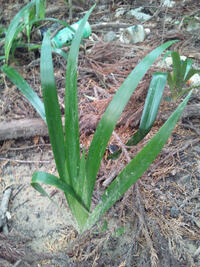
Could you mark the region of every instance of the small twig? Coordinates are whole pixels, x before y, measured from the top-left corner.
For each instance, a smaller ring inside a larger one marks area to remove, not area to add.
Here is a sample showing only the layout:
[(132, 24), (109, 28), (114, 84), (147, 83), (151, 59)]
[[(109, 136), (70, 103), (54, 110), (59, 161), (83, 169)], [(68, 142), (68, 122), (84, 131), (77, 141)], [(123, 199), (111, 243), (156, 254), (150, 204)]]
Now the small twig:
[(27, 160), (22, 160), (12, 159), (4, 158), (0, 158), (1, 162), (2, 161), (14, 162), (27, 164), (30, 163), (37, 163), (48, 164), (52, 161), (41, 161)]
[(197, 128), (193, 126), (191, 122), (188, 122), (188, 124), (186, 123), (182, 123), (181, 126), (182, 127), (184, 128), (193, 130), (197, 135), (200, 135), (200, 131), (197, 129), (195, 129)]
[[(149, 248), (151, 252), (151, 260), (152, 266), (157, 266), (158, 257), (156, 252), (153, 246), (153, 243), (150, 236), (147, 224), (145, 220), (145, 216), (144, 209), (142, 202), (142, 200), (138, 185), (138, 183), (136, 183), (134, 189), (135, 187), (136, 192), (136, 196), (139, 209), (139, 215), (138, 213), (136, 214), (139, 218), (140, 221), (143, 226), (144, 231), (143, 231)], [(121, 141), (120, 137), (114, 132), (113, 133), (114, 136), (120, 144), (124, 153), (126, 157), (128, 162), (132, 161), (127, 150), (125, 146)]]
[(18, 260), (13, 266), (13, 267), (17, 267), (21, 265), (22, 261), (23, 260)]
[[(166, 16), (168, 9), (168, 8), (167, 6), (165, 11), (164, 18), (163, 26), (162, 37), (162, 41), (163, 43), (164, 35), (165, 28), (166, 22)], [(163, 2), (163, 1), (162, 0), (162, 2)]]
[(10, 151), (14, 151), (25, 150), (37, 148), (42, 146), (46, 146), (50, 147), (52, 145), (50, 144), (36, 144), (38, 145), (26, 146), (22, 147), (12, 148), (12, 147), (7, 150)]
[(124, 166), (123, 164), (119, 164), (116, 169), (112, 170), (112, 171), (108, 178), (104, 181), (102, 185), (105, 187), (107, 187), (114, 179), (118, 174), (119, 172)]
[(122, 28), (126, 28), (132, 26), (132, 24), (122, 23), (98, 23), (100, 24), (95, 24), (91, 25), (92, 30), (96, 30), (104, 28), (118, 28), (116, 29)]
[(188, 196), (182, 203), (179, 208), (182, 208), (180, 209), (184, 208), (185, 205), (190, 201), (195, 198), (199, 198), (200, 197), (199, 194), (199, 190), (198, 189), (194, 191), (192, 195)]
[(128, 162), (132, 161), (131, 160), (131, 159), (125, 145), (123, 143), (117, 133), (116, 133), (114, 130), (113, 135), (120, 145), (122, 150), (124, 153), (126, 157)]
[(6, 221), (6, 216), (7, 218), (6, 214), (8, 209), (8, 205), (11, 193), (11, 191), (12, 191), (10, 187), (8, 188), (4, 191), (4, 192), (0, 208), (0, 228), (4, 227), (3, 228), (3, 232), (6, 234), (8, 234), (8, 229)]
[(195, 257), (197, 257), (200, 253), (200, 245), (199, 248), (195, 251), (194, 256)]
[(156, 252), (153, 246), (153, 243), (149, 234), (149, 232), (147, 224), (145, 220), (145, 214), (142, 202), (142, 200), (138, 185), (138, 183), (136, 183), (135, 186), (136, 192), (136, 196), (139, 209), (139, 218), (144, 227), (144, 235), (146, 239), (147, 243), (148, 246), (151, 252), (151, 260), (152, 266), (157, 266), (158, 257)]
[[(164, 162), (169, 158), (182, 151), (186, 150), (190, 145), (192, 146), (200, 141), (199, 138), (193, 140), (192, 141), (187, 143), (183, 146), (177, 149), (174, 149), (171, 151), (170, 152), (167, 148), (166, 151), (165, 153), (169, 154), (157, 163), (152, 166), (150, 170), (150, 172), (154, 171), (158, 166)], [(164, 148), (163, 151), (165, 151)]]

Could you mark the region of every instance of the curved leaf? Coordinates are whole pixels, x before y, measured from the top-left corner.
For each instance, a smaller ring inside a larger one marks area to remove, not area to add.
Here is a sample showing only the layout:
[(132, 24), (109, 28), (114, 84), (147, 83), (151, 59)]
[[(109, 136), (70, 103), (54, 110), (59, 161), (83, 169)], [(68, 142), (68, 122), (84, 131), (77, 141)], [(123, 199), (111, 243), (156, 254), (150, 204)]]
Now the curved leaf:
[(163, 93), (167, 80), (168, 73), (157, 72), (153, 74), (153, 75), (148, 91), (142, 115), (140, 122), (139, 129), (134, 135), (127, 143), (126, 145), (129, 146), (135, 145), (143, 139), (148, 133), (151, 129), (156, 118), (162, 97)]
[(66, 183), (70, 184), (70, 181), (66, 166), (65, 159), (65, 148), (64, 135), (61, 117), (61, 113), (59, 105), (55, 80), (52, 59), (52, 52), (51, 48), (50, 39), (47, 33), (46, 33), (42, 43), (41, 56), (41, 60), (40, 65), (41, 75), (42, 91), (46, 117), (48, 129), (50, 140), (52, 147), (57, 168), (60, 178), (66, 182)]
[(66, 156), (67, 166), (69, 173), (70, 178), (72, 182), (74, 188), (76, 187), (77, 179), (79, 171), (80, 161), (80, 155), (79, 132), (79, 122), (78, 109), (77, 86), (77, 66), (79, 49), (82, 38), (84, 27), (94, 7), (94, 5), (86, 14), (82, 20), (72, 42), (72, 43), (68, 57), (67, 63), (66, 78), (65, 103), (65, 130), (66, 136), (65, 140), (67, 149), (66, 150)]
[(33, 6), (35, 5), (35, 1), (32, 1), (29, 3), (20, 10), (15, 16), (12, 20), (10, 24), (6, 33), (5, 41), (5, 45), (4, 47), (5, 51), (6, 63), (8, 63), (9, 56), (10, 50), (12, 46), (12, 44), (17, 35), (18, 35), (19, 31), (21, 31), (21, 27), (23, 22), (23, 18), (27, 11), (28, 10)]
[(28, 100), (33, 106), (37, 111), (43, 120), (46, 122), (46, 118), (45, 114), (44, 105), (41, 101), (37, 94), (35, 92), (17, 71), (11, 67), (6, 65), (3, 65), (1, 69), (8, 77), (13, 83), (21, 92)]
[(97, 173), (108, 142), (110, 138), (116, 124), (122, 112), (135, 89), (143, 77), (150, 67), (161, 53), (176, 41), (169, 41), (155, 49), (144, 58), (135, 68), (129, 75), (118, 90), (110, 103), (101, 119), (97, 128), (90, 147), (87, 158), (86, 164), (86, 168), (87, 182), (84, 186), (85, 186), (88, 192), (87, 207), (90, 208), (91, 199), (95, 183)]
[(74, 191), (72, 187), (57, 177), (51, 174), (43, 172), (35, 172), (33, 175), (31, 184), (33, 188), (37, 190), (39, 193), (48, 198), (51, 199), (48, 194), (41, 186), (39, 183), (42, 183), (48, 185), (54, 186), (59, 189), (63, 191), (64, 191), (64, 193), (68, 195), (69, 194), (77, 201), (78, 201), (81, 206), (82, 204), (82, 206), (87, 213), (88, 213), (87, 209), (84, 206), (80, 198)]
[(141, 176), (147, 169), (155, 159), (159, 153), (166, 142), (169, 136), (173, 130), (185, 107), (190, 97), (192, 92), (191, 91), (184, 100), (177, 108), (161, 128), (158, 132), (149, 142), (134, 158), (122, 171), (104, 192), (101, 202), (99, 203), (88, 218), (87, 223), (82, 230), (83, 231), (89, 228), (97, 222), (101, 215), (105, 212), (129, 189)]

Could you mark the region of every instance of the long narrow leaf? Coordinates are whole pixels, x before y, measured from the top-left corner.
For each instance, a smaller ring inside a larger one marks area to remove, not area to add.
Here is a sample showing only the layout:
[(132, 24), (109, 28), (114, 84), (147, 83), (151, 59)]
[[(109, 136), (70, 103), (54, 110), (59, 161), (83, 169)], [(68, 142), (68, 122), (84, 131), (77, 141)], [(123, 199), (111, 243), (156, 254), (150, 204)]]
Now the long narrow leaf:
[[(41, 75), (42, 89), (46, 115), (49, 134), (52, 147), (56, 164), (59, 174), (60, 178), (67, 184), (72, 187), (74, 191), (75, 191), (73, 186), (69, 177), (66, 161), (65, 146), (63, 129), (62, 127), (61, 114), (59, 106), (54, 75), (53, 70), (51, 50), (50, 40), (48, 34), (46, 34), (43, 41), (42, 45), (41, 56)], [(72, 196), (69, 192), (65, 191), (64, 193), (69, 205), (69, 207), (73, 215), (77, 222), (77, 227), (81, 228), (85, 223), (88, 217), (88, 213), (83, 207), (77, 199)], [(69, 148), (67, 146), (66, 150)]]
[(165, 73), (157, 72), (153, 74), (152, 80), (149, 87), (147, 96), (146, 98), (144, 107), (139, 127), (139, 129), (134, 135), (127, 143), (126, 145), (130, 146), (135, 145), (139, 142), (145, 137), (152, 127), (157, 115), (160, 104), (165, 86), (167, 81), (167, 73)]
[(110, 208), (137, 180), (147, 169), (155, 159), (159, 153), (166, 142), (169, 136), (173, 130), (185, 107), (190, 97), (192, 92), (191, 91), (184, 100), (173, 113), (161, 128), (158, 132), (149, 142), (134, 158), (122, 171), (117, 177), (111, 184), (103, 194), (101, 202), (98, 204), (89, 217), (87, 223), (84, 228), (83, 231), (89, 228), (96, 223), (100, 216)]
[(144, 58), (135, 68), (129, 75), (122, 85), (118, 90), (116, 94), (113, 98), (100, 121), (94, 136), (89, 150), (87, 159), (86, 164), (86, 168), (87, 182), (84, 186), (88, 192), (88, 198), (86, 202), (88, 208), (90, 207), (91, 199), (95, 183), (97, 173), (108, 142), (116, 124), (123, 110), (135, 89), (147, 71), (157, 58), (162, 52), (176, 41), (171, 41), (166, 43), (155, 49)]
[(181, 86), (181, 65), (182, 65), (180, 56), (178, 52), (172, 52), (171, 54), (173, 62), (173, 79), (177, 88), (175, 89), (178, 90)]
[(13, 41), (16, 37), (19, 32), (19, 27), (21, 27), (21, 22), (22, 24), (23, 18), (24, 16), (28, 9), (29, 10), (35, 3), (35, 1), (32, 1), (29, 3), (20, 10), (15, 16), (12, 20), (10, 24), (6, 33), (5, 41), (5, 45), (4, 47), (5, 51), (6, 63), (8, 63), (9, 56), (10, 50), (12, 46)]
[(52, 58), (52, 54), (50, 40), (48, 34), (46, 34), (42, 43), (41, 56), (41, 64), (40, 62), (41, 75), (42, 91), (48, 129), (50, 140), (52, 147), (57, 168), (60, 178), (66, 182), (66, 183), (70, 184), (68, 173), (66, 168), (65, 159), (65, 154), (64, 135), (61, 117), (60, 107), (59, 106), (57, 93), (53, 67)]
[(36, 17), (39, 18), (44, 18), (45, 16), (46, 1), (47, 0), (36, 0)]
[(38, 96), (29, 85), (16, 70), (9, 66), (5, 65), (1, 67), (1, 69), (13, 83), (22, 93), (28, 100), (33, 106), (37, 111), (43, 120), (46, 122), (45, 110), (44, 109), (44, 104), (43, 104)]
[(200, 74), (200, 70), (192, 69), (188, 72), (188, 73), (185, 79), (185, 81), (188, 81), (192, 76), (196, 74)]
[(94, 7), (92, 7), (86, 14), (83, 19), (76, 33), (71, 46), (67, 62), (66, 79), (65, 102), (65, 126), (66, 140), (65, 138), (66, 146), (66, 154), (67, 166), (69, 171), (69, 175), (74, 188), (76, 188), (77, 179), (79, 171), (80, 161), (80, 156), (79, 133), (79, 122), (78, 109), (77, 86), (77, 68), (78, 56), (80, 44), (82, 38), (84, 27), (88, 19), (88, 18)]
[(184, 82), (188, 82), (186, 81), (185, 80), (187, 76), (187, 75), (192, 68), (193, 60), (188, 58), (183, 62), (186, 62), (186, 65), (185, 70), (183, 67), (182, 73), (184, 74), (183, 78), (182, 78)]
[(80, 198), (75, 192), (72, 187), (57, 177), (51, 174), (43, 172), (34, 172), (33, 176), (32, 177), (31, 185), (41, 194), (46, 197), (50, 198), (47, 192), (43, 189), (39, 183), (42, 183), (48, 185), (54, 186), (59, 189), (65, 192), (65, 194), (69, 194), (75, 199), (79, 202), (80, 206), (81, 204), (87, 213), (89, 213), (88, 212), (84, 206)]

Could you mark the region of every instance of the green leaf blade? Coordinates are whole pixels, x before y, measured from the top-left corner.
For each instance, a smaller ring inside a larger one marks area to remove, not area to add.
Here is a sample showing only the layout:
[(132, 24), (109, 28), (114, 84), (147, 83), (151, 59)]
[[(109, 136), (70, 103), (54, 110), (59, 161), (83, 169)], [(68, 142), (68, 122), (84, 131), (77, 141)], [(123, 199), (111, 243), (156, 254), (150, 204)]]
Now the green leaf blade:
[(61, 113), (58, 101), (58, 98), (54, 74), (52, 59), (52, 54), (50, 40), (47, 33), (44, 38), (42, 43), (41, 56), (41, 64), (40, 62), (41, 75), (42, 91), (48, 128), (50, 140), (52, 147), (56, 164), (60, 178), (67, 182), (66, 183), (70, 184), (69, 177), (66, 166), (65, 157), (65, 150), (64, 135), (61, 117)]
[(104, 193), (102, 197), (102, 201), (98, 204), (89, 217), (84, 229), (85, 230), (89, 228), (96, 223), (100, 216), (104, 214), (126, 191), (136, 182), (147, 169), (155, 159), (159, 153), (166, 142), (169, 136), (173, 130), (185, 107), (190, 97), (192, 92), (191, 91), (184, 100), (173, 113), (161, 128), (158, 132), (149, 142), (134, 158), (122, 171), (117, 177), (109, 186)]
[(152, 127), (156, 118), (162, 97), (163, 93), (167, 80), (168, 73), (156, 72), (155, 74), (154, 72), (148, 91), (147, 96), (145, 100), (145, 103), (139, 127), (139, 129), (134, 135), (127, 143), (126, 145), (130, 146), (135, 145), (139, 142), (148, 134)]
[[(48, 198), (48, 195), (44, 189), (38, 184), (41, 183), (48, 185), (54, 186), (59, 189), (63, 191), (64, 191), (65, 194), (70, 195), (81, 205), (82, 205), (85, 210), (86, 210), (80, 198), (75, 192), (71, 186), (57, 177), (51, 174), (43, 172), (34, 172), (32, 179), (31, 185), (40, 193), (44, 196), (47, 196)], [(88, 211), (87, 212), (88, 214)]]
[(77, 86), (77, 66), (79, 49), (82, 38), (84, 27), (94, 7), (92, 7), (86, 14), (82, 20), (72, 42), (72, 43), (68, 57), (67, 63), (66, 78), (65, 103), (65, 131), (66, 135), (65, 144), (67, 148), (66, 151), (66, 159), (70, 177), (71, 181), (74, 186), (77, 182), (76, 180), (78, 176), (80, 164), (80, 155), (79, 132), (79, 122), (78, 109)]
[(13, 42), (19, 32), (21, 31), (23, 22), (23, 18), (27, 11), (28, 10), (35, 5), (35, 1), (32, 1), (29, 3), (20, 10), (15, 16), (12, 20), (10, 24), (6, 33), (5, 41), (5, 45), (4, 47), (5, 51), (6, 63), (8, 63), (9, 56), (12, 45)]
[(89, 150), (87, 159), (86, 164), (86, 174), (88, 178), (87, 184), (85, 186), (88, 191), (88, 197), (87, 204), (89, 208), (95, 183), (97, 173), (108, 142), (110, 138), (116, 124), (123, 110), (132, 94), (142, 78), (150, 67), (155, 61), (160, 54), (167, 48), (176, 41), (171, 41), (166, 43), (155, 49), (144, 58), (135, 68), (129, 75), (122, 85), (118, 90), (116, 94), (113, 98), (100, 121), (94, 136)]
[(46, 122), (46, 117), (44, 108), (44, 104), (41, 101), (39, 97), (35, 92), (17, 71), (13, 68), (9, 66), (5, 65), (1, 68), (2, 70), (12, 82), (21, 92), (28, 100), (37, 111), (43, 120)]

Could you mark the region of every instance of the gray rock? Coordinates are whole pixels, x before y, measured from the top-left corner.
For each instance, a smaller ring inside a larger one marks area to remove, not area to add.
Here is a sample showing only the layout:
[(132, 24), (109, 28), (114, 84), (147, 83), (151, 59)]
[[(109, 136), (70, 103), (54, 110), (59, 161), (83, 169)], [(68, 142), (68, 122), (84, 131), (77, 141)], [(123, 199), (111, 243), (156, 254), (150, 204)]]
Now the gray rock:
[(199, 30), (200, 30), (200, 23), (196, 22), (190, 22), (187, 26), (186, 30), (190, 32), (192, 31)]
[(136, 18), (136, 19), (141, 21), (145, 21), (149, 20), (152, 16), (149, 15), (144, 13), (141, 11), (143, 8), (144, 7), (140, 7), (135, 9), (129, 11), (129, 12), (126, 13), (126, 18), (129, 19)]
[(120, 41), (123, 43), (128, 44), (142, 42), (145, 40), (146, 34), (143, 26), (141, 25), (134, 25), (136, 26), (132, 26), (124, 30), (120, 37)]
[(163, 6), (166, 7), (171, 8), (175, 6), (176, 2), (174, 1), (169, 0), (166, 0), (163, 2)]
[(111, 42), (117, 39), (116, 33), (114, 31), (111, 31), (107, 32), (104, 36), (104, 41), (107, 42)]
[(119, 18), (124, 15), (124, 14), (126, 10), (125, 8), (118, 8), (115, 13), (115, 18)]
[(173, 218), (177, 218), (179, 214), (179, 210), (175, 207), (173, 207), (175, 206), (171, 207), (170, 212), (170, 216)]

